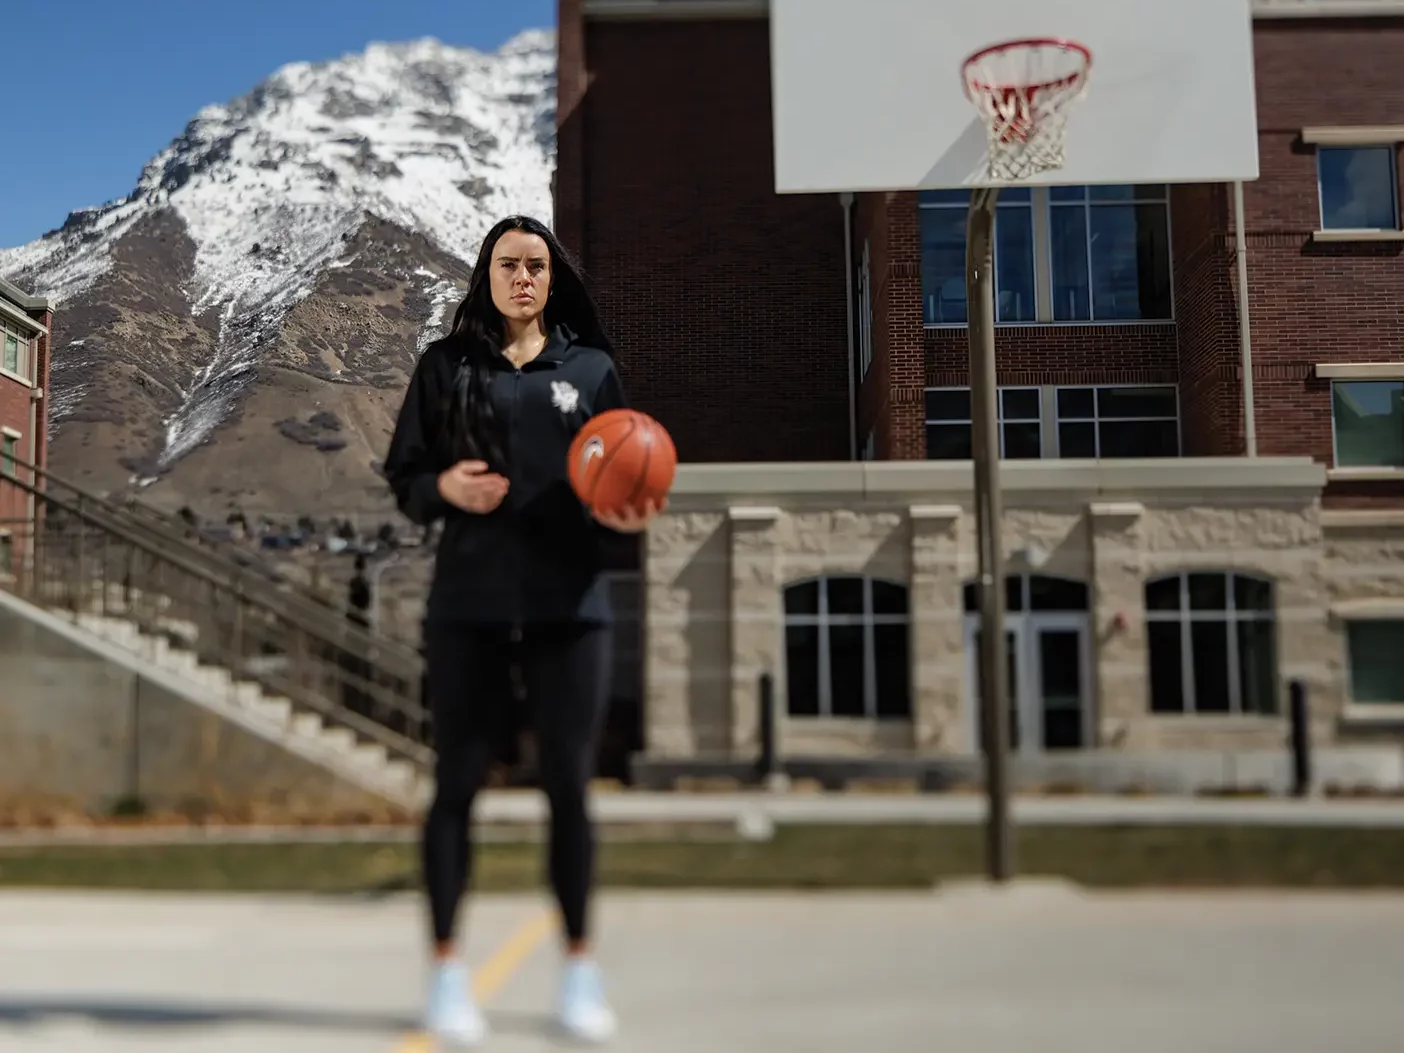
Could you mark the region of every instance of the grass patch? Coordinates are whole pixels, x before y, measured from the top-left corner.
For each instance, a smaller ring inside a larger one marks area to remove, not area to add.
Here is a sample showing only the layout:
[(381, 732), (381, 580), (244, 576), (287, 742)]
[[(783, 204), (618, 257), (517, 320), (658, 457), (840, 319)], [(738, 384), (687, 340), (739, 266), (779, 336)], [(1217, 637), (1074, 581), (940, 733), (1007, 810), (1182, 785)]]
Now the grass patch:
[[(1018, 873), (1029, 876), (1062, 876), (1093, 887), (1404, 887), (1404, 829), (1277, 828), (1254, 826), (1029, 826), (1018, 831)], [(978, 826), (781, 826), (770, 843), (671, 840), (607, 842), (600, 846), (600, 884), (617, 888), (740, 888), (763, 889), (921, 888), (943, 879), (974, 876), (983, 872), (983, 832)], [(0, 849), (0, 886), (227, 891), (363, 892), (418, 888), (418, 850), (414, 844), (336, 844), (16, 847)], [(486, 892), (539, 888), (543, 871), (542, 846), (535, 844), (484, 844), (478, 850), (475, 887)]]

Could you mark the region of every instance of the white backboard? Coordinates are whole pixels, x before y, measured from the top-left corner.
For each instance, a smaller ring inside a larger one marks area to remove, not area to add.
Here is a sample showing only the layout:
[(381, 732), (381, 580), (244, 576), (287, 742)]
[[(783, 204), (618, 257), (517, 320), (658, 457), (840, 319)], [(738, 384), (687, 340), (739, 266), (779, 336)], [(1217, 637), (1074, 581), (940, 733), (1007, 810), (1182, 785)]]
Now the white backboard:
[(1025, 180), (1032, 185), (1251, 181), (1259, 176), (1250, 0), (770, 0), (776, 191), (821, 192), (946, 188), (984, 184), (986, 127), (963, 92), (962, 61), (970, 52), (1013, 37), (1068, 37), (1091, 48), (1093, 59), (1086, 96), (1069, 111), (1064, 168)]

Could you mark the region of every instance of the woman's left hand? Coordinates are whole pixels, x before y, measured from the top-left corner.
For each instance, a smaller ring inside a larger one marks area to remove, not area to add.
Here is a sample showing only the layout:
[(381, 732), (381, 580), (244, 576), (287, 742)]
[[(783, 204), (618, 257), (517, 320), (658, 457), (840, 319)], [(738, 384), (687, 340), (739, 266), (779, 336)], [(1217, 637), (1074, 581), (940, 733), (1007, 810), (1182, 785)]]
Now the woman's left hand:
[(666, 499), (660, 503), (648, 501), (642, 509), (626, 508), (616, 511), (597, 510), (593, 513), (596, 520), (606, 527), (617, 532), (627, 534), (639, 533), (645, 530), (654, 517), (667, 507)]

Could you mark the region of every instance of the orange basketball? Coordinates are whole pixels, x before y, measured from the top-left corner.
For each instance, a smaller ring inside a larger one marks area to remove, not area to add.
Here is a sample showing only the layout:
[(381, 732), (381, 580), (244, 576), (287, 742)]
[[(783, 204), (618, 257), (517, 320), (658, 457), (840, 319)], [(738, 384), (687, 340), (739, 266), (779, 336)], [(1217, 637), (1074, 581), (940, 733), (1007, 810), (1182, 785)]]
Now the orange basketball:
[(568, 474), (573, 489), (583, 503), (594, 511), (617, 512), (629, 509), (641, 510), (648, 501), (662, 503), (674, 480), (677, 462), (675, 447), (667, 431), (656, 420), (641, 412), (629, 409), (612, 409), (589, 419), (573, 439), (568, 455)]

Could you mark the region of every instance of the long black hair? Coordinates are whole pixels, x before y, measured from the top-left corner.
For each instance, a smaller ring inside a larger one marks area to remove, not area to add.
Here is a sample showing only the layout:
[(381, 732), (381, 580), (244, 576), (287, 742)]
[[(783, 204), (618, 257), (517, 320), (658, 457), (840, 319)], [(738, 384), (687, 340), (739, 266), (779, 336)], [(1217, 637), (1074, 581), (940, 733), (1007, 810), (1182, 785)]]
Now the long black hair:
[(562, 326), (568, 329), (575, 342), (613, 354), (613, 347), (599, 319), (598, 310), (583, 281), (580, 267), (546, 225), (529, 216), (513, 215), (496, 222), (483, 239), (466, 294), (456, 311), (448, 340), (461, 354), (447, 415), (447, 440), (452, 458), (481, 458), (498, 469), (506, 466), (507, 453), (487, 393), (487, 375), (492, 366), (490, 359), (502, 348), (505, 338), (502, 316), (492, 300), (490, 270), (497, 242), (510, 230), (538, 236), (546, 243), (550, 259), (551, 284), (544, 310), (544, 326), (549, 335)]

